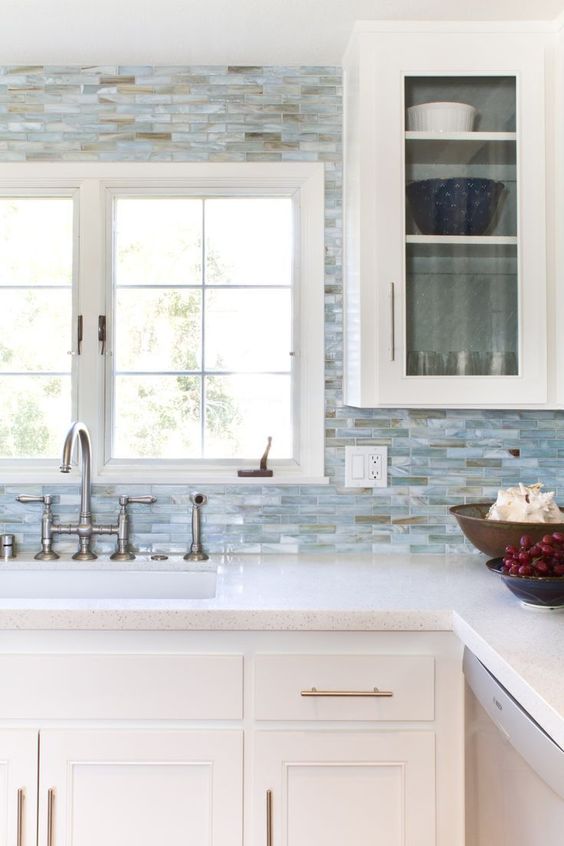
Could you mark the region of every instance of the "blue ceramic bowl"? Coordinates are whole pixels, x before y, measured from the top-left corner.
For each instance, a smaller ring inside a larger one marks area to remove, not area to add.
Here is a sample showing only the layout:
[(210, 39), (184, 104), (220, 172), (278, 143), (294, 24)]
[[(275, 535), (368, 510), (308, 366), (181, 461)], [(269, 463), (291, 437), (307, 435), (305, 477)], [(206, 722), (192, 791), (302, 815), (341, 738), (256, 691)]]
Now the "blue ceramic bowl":
[(427, 235), (484, 235), (491, 223), (505, 185), (490, 179), (461, 177), (457, 178), (419, 180), (407, 184), (407, 196), (413, 217), (421, 233)]
[(538, 577), (530, 578), (510, 575), (503, 572), (502, 558), (495, 558), (485, 564), (491, 572), (497, 573), (508, 588), (524, 605), (551, 609), (558, 608), (564, 608), (564, 577)]

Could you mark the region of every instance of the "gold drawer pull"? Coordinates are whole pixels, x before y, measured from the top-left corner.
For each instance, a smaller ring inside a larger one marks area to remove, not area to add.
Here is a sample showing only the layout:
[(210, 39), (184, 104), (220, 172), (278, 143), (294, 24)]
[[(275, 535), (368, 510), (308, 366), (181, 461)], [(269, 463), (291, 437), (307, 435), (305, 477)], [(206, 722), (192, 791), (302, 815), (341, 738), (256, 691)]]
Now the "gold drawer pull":
[(272, 846), (272, 790), (268, 789), (266, 792), (266, 846)]
[(366, 691), (354, 690), (320, 690), (313, 687), (308, 690), (302, 690), (299, 694), (303, 697), (348, 697), (352, 698), (359, 697), (365, 697), (388, 698), (394, 695), (392, 691), (382, 691), (375, 687), (373, 690)]
[(55, 791), (53, 787), (48, 790), (47, 826), (47, 846), (54, 846), (54, 811)]
[(20, 788), (17, 792), (17, 834), (16, 838), (17, 846), (22, 846), (23, 842), (23, 809), (25, 796), (24, 789)]

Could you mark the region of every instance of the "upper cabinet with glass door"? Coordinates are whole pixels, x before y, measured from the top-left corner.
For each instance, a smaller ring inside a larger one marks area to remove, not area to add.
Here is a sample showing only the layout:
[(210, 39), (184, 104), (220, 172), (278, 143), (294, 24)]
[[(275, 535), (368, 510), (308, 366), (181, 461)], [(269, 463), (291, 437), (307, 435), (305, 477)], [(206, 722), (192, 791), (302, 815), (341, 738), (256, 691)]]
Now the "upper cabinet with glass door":
[(346, 131), (346, 402), (353, 405), (520, 407), (547, 404), (545, 195), (545, 62), (549, 36), (495, 28), (488, 32), (457, 30), (417, 32), (408, 25), (402, 32), (360, 27), (350, 45), (345, 62)]

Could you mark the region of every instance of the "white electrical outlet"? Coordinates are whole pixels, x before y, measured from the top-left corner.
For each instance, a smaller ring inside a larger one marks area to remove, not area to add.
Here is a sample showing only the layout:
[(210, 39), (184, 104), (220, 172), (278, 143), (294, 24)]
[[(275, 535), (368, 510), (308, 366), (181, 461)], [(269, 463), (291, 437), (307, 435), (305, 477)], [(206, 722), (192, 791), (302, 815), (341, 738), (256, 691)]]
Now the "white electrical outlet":
[(382, 457), (378, 452), (377, 454), (371, 453), (368, 457), (368, 474), (369, 480), (374, 481), (379, 481), (382, 476)]
[(345, 451), (345, 487), (387, 487), (387, 447), (363, 446), (346, 446)]

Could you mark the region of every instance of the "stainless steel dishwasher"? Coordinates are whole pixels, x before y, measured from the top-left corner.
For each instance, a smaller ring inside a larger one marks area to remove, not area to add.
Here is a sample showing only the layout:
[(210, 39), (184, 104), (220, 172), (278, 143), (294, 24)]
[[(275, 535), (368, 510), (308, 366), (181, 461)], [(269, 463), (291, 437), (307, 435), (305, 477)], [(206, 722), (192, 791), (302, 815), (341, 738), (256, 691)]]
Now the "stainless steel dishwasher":
[(470, 651), (464, 650), (464, 671), (466, 682), (466, 846), (564, 846), (564, 752), (546, 733)]

